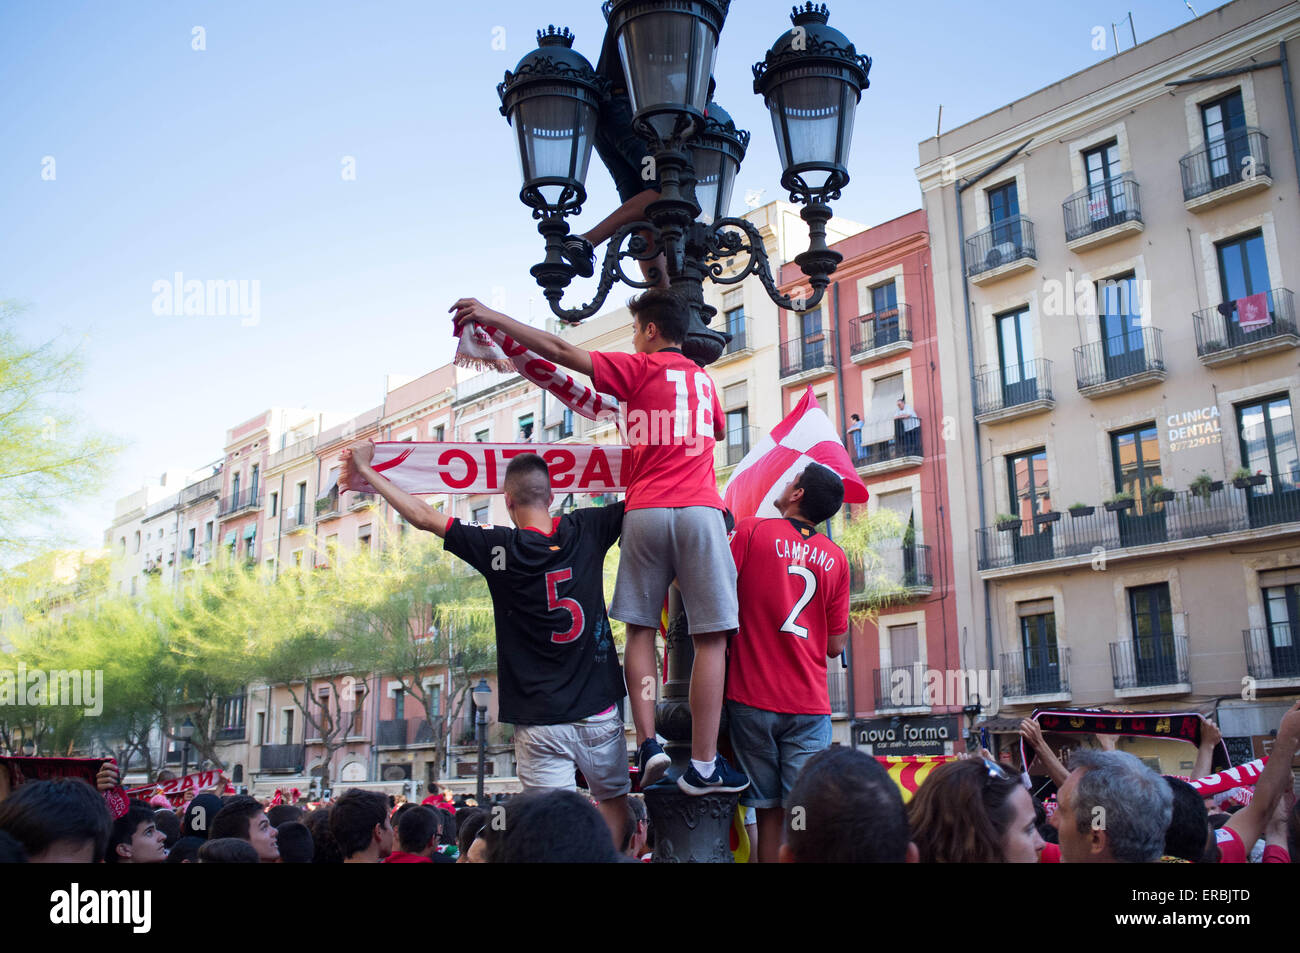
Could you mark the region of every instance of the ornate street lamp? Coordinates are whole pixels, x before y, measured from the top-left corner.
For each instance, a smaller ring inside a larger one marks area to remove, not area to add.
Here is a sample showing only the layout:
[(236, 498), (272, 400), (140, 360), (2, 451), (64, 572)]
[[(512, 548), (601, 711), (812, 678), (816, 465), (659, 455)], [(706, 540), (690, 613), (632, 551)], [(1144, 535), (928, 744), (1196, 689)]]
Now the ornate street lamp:
[[(607, 84), (573, 48), (569, 30), (538, 32), (539, 43), (498, 86), (503, 111), (516, 132), (524, 183), (521, 199), (532, 211), (545, 242), (546, 258), (531, 269), (555, 316), (574, 324), (598, 312), (616, 282), (640, 289), (658, 283), (629, 275), (623, 264), (665, 256), (670, 287), (689, 305), (691, 322), (682, 351), (703, 367), (720, 357), (731, 335), (708, 326), (718, 310), (703, 301), (703, 280), (729, 286), (756, 274), (770, 298), (781, 308), (801, 312), (817, 307), (841, 258), (826, 242), (832, 202), (849, 181), (847, 162), (855, 112), (872, 62), (828, 22), (827, 6), (808, 2), (792, 9), (792, 27), (782, 34), (753, 69), (755, 92), (763, 96), (771, 115), (783, 172), (781, 182), (809, 226), (809, 248), (794, 259), (809, 280), (811, 294), (781, 295), (759, 231), (747, 219), (728, 216), (730, 196), (750, 139), (720, 106), (708, 101), (717, 45), (731, 0), (609, 0), (602, 6), (618, 49), (634, 114), (633, 127), (652, 153), (660, 195), (646, 207), (645, 220), (626, 224), (609, 239), (592, 301), (568, 308), (560, 301), (576, 273), (561, 254), (570, 216), (580, 213), (595, 117)], [(686, 796), (672, 784), (648, 788), (647, 802), (658, 836), (657, 861), (730, 860), (726, 839), (737, 795)], [(688, 759), (691, 725), (687, 696), (694, 653), (676, 588), (670, 593), (669, 668), (656, 723), (673, 763), (668, 777), (675, 779)], [(721, 263), (744, 253), (745, 265), (724, 275)]]
[(187, 772), (190, 743), (196, 727), (188, 714), (184, 722), (176, 728), (175, 735), (184, 742), (182, 761), (181, 776), (184, 777)]

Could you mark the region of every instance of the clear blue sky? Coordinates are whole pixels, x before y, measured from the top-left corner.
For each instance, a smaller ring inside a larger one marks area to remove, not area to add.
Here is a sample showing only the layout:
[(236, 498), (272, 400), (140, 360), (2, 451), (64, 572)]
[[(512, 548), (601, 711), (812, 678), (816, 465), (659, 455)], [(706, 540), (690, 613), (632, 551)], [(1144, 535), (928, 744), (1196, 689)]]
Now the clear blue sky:
[[(523, 317), (545, 306), (527, 269), (542, 256), (535, 225), (518, 199), (518, 163), (494, 86), (534, 44), (534, 30), (551, 22), (574, 29), (579, 49), (595, 61), (603, 30), (599, 2), (339, 2), (192, 2), (9, 0), (0, 6), (0, 295), (29, 303), (21, 333), (81, 344), (87, 365), (84, 389), (70, 401), (86, 423), (128, 442), (107, 491), (67, 512), (62, 530), (75, 545), (99, 546), (115, 500), (170, 467), (192, 468), (219, 457), (226, 428), (277, 404), (355, 413), (380, 403), (386, 373), (419, 375), (451, 359), (446, 309), (458, 296), (504, 294), (505, 309)], [(1191, 19), (1181, 0), (967, 3), (938, 0), (910, 4), (832, 0), (830, 20), (875, 61), (857, 118), (849, 186), (835, 212), (869, 225), (920, 207), (915, 144), (933, 133), (940, 102), (947, 130), (1109, 56), (1110, 24), (1132, 8), (1140, 41)], [(789, 23), (790, 0), (734, 0), (720, 45), (717, 99), (754, 138), (737, 184), (732, 212), (742, 210), (745, 189), (765, 189), (764, 200), (781, 197), (770, 121), (751, 85), (750, 67)], [(260, 281), (260, 318), (156, 316), (152, 285), (180, 271), (188, 278)], [(610, 179), (593, 155), (586, 224), (615, 203)], [(1093, 50), (1092, 27), (1104, 25), (1109, 49)], [(206, 50), (193, 50), (193, 27), (204, 27)], [(355, 157), (355, 182), (340, 175), (346, 156)], [(54, 157), (55, 179), (41, 179), (45, 156)], [(496, 27), (504, 28), (505, 51), (492, 49)], [(1199, 0), (1200, 15), (1220, 4)]]

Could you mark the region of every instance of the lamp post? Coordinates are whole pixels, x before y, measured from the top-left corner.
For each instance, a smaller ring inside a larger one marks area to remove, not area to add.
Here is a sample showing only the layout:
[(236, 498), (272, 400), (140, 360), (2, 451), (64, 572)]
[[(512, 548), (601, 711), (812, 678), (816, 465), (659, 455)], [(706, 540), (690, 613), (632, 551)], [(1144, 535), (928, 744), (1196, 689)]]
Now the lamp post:
[(36, 748), (34, 741), (30, 738), (25, 738), (22, 743), (21, 748), (23, 756), (27, 757), (31, 757), (35, 756)]
[(196, 727), (188, 714), (184, 721), (176, 730), (176, 736), (184, 741), (182, 758), (181, 775), (182, 778), (186, 775), (187, 771), (190, 742)]
[[(855, 109), (868, 82), (871, 60), (828, 23), (828, 7), (808, 2), (794, 8), (790, 24), (752, 70), (754, 92), (762, 95), (770, 113), (782, 168), (781, 183), (809, 226), (809, 248), (794, 259), (808, 279), (811, 293), (781, 294), (760, 233), (747, 219), (728, 216), (731, 193), (750, 138), (717, 103), (708, 101), (710, 75), (730, 0), (606, 0), (603, 10), (616, 43), (634, 116), (633, 127), (653, 157), (660, 196), (646, 207), (645, 220), (624, 225), (608, 241), (593, 300), (567, 308), (561, 301), (576, 272), (561, 255), (570, 216), (580, 213), (599, 107), (609, 84), (572, 48), (574, 37), (567, 28), (538, 31), (538, 44), (497, 87), (519, 150), (523, 183), (520, 199), (531, 210), (545, 244), (545, 259), (530, 269), (555, 315), (572, 324), (596, 314), (617, 282), (642, 289), (657, 284), (658, 275), (632, 278), (623, 267), (626, 260), (645, 262), (664, 254), (671, 289), (687, 303), (691, 319), (682, 352), (703, 367), (720, 357), (731, 336), (709, 326), (717, 310), (703, 301), (703, 280), (728, 286), (756, 274), (769, 297), (781, 308), (799, 313), (817, 307), (841, 258), (825, 241), (831, 206), (849, 180), (847, 165)], [(647, 804), (657, 831), (656, 861), (703, 860), (731, 861), (726, 836), (738, 795), (686, 796), (672, 783), (647, 790)], [(675, 782), (689, 758), (691, 726), (687, 697), (694, 654), (676, 588), (670, 594), (669, 669), (655, 723), (673, 763), (666, 780)], [(723, 261), (740, 256), (745, 265), (724, 276)]]
[(475, 708), (475, 724), (478, 753), (476, 798), (480, 806), (483, 806), (484, 798), (485, 757), (487, 713), (487, 707), (492, 692), (484, 677), (479, 682), (472, 690), (473, 701)]

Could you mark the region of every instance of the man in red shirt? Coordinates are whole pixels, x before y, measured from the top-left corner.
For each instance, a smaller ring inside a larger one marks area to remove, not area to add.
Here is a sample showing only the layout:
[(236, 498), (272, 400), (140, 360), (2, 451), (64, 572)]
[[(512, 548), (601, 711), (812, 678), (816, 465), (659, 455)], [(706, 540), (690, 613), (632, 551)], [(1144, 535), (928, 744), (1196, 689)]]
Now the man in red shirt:
[(686, 303), (672, 292), (652, 288), (631, 301), (634, 354), (585, 351), (548, 332), (524, 325), (471, 299), (459, 299), (452, 308), (457, 328), (469, 321), (498, 328), (545, 359), (589, 376), (597, 390), (617, 397), (624, 405), (631, 456), (618, 575), (609, 616), (626, 624), (625, 673), (637, 736), (639, 775), (643, 789), (662, 778), (670, 761), (654, 737), (655, 673), (654, 641), (664, 601), (675, 577), (681, 593), (695, 652), (689, 699), (693, 725), (691, 764), (677, 782), (686, 793), (738, 792), (748, 786), (748, 779), (728, 765), (716, 751), (726, 668), (726, 638), (738, 625), (734, 564), (728, 551), (722, 501), (718, 494), (713, 463), (714, 442), (726, 435), (721, 407), (710, 376), (681, 352), (690, 317)]
[(1291, 765), (1300, 741), (1300, 700), (1283, 715), (1268, 759), (1254, 789), (1254, 796), (1248, 805), (1235, 813), (1216, 833), (1220, 855), (1220, 863), (1245, 863), (1257, 840), (1264, 835), (1280, 798), (1290, 793), (1293, 782)]
[(814, 462), (785, 487), (775, 503), (781, 518), (745, 518), (737, 524), (730, 546), (737, 568), (741, 626), (730, 647), (726, 695), (731, 741), (740, 767), (752, 781), (740, 802), (757, 810), (759, 863), (777, 863), (790, 792), (806, 760), (830, 746), (831, 726), (826, 660), (843, 653), (849, 626), (850, 582), (844, 551), (815, 528), (840, 510), (845, 488), (837, 474)]

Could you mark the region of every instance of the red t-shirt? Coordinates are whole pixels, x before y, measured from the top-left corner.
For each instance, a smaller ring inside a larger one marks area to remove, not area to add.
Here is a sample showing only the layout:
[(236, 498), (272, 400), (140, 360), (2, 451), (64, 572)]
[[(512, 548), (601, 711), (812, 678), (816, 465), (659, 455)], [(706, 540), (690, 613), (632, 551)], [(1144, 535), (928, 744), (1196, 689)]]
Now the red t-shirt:
[(1220, 852), (1220, 863), (1246, 863), (1248, 859), (1248, 854), (1240, 835), (1230, 827), (1225, 826), (1216, 830), (1216, 839)]
[(830, 715), (826, 654), (829, 636), (843, 634), (849, 627), (850, 582), (846, 556), (835, 543), (806, 524), (784, 519), (748, 517), (738, 522), (730, 544), (738, 572), (739, 630), (730, 645), (725, 697), (749, 706), (773, 712)]
[(626, 510), (699, 506), (722, 509), (714, 468), (714, 443), (725, 436), (724, 418), (714, 385), (708, 374), (674, 347), (653, 353), (591, 352), (593, 385), (601, 392), (612, 394), (626, 405), (627, 441), (631, 448), (631, 475), (627, 483)]
[(419, 855), (407, 853), (399, 851), (393, 851), (390, 855), (382, 860), (381, 863), (432, 863), (431, 858)]
[(1039, 857), (1039, 863), (1061, 863), (1061, 853), (1059, 844), (1046, 843)]

